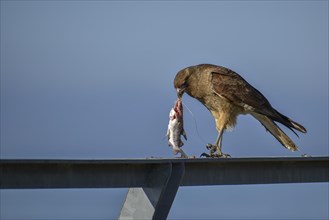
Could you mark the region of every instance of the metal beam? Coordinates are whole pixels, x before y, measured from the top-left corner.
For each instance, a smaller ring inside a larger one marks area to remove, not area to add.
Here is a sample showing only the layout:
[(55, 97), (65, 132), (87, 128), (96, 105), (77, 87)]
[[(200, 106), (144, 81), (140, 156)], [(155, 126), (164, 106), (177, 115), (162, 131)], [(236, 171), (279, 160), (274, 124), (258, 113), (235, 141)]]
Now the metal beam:
[(93, 160), (0, 160), (0, 189), (67, 188), (130, 188), (122, 208), (119, 219), (166, 219), (170, 210), (179, 186), (222, 185), (245, 184), (290, 183), (321, 182), (329, 182), (329, 157), (310, 157), (306, 158), (249, 158), (205, 159), (159, 159)]
[(294, 157), (290, 158), (242, 158), (210, 159), (206, 158), (198, 159), (143, 159), (97, 160), (0, 160), (0, 189), (67, 188), (112, 188), (149, 187), (150, 181), (150, 174), (154, 168), (162, 164), (174, 164), (183, 163), (185, 168), (184, 174), (180, 183), (181, 186), (221, 185), (244, 184), (290, 183), (323, 182), (329, 182), (329, 157), (302, 157), (298, 158)]

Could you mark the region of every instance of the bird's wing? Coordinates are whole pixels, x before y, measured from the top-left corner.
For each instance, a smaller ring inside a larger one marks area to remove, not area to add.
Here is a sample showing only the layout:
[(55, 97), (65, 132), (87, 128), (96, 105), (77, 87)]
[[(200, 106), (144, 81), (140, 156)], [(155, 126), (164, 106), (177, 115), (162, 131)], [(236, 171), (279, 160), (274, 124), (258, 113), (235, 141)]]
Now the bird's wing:
[(251, 111), (266, 115), (273, 114), (272, 109), (273, 109), (267, 99), (256, 89), (252, 86), (238, 74), (231, 70), (226, 68), (221, 67), (219, 68), (214, 68), (212, 72), (212, 84), (214, 92), (225, 99), (234, 104), (242, 107)]
[(246, 110), (252, 113), (253, 112), (266, 116), (275, 121), (277, 121), (285, 125), (291, 130), (298, 136), (296, 132), (291, 129), (292, 128), (296, 129), (302, 132), (306, 132), (306, 129), (302, 126), (283, 115), (274, 109), (264, 95), (251, 85), (238, 74), (231, 70), (227, 68), (221, 67), (216, 67), (211, 70), (212, 76), (211, 81), (214, 92), (221, 97), (234, 104), (235, 105), (242, 107)]

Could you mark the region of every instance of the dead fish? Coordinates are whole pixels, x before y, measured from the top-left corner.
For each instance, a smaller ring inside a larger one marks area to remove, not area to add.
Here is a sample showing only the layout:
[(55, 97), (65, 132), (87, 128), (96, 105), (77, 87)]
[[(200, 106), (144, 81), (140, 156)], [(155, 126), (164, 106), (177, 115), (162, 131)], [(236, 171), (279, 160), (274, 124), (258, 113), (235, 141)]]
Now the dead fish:
[(189, 158), (181, 148), (184, 144), (182, 140), (181, 141), (181, 136), (183, 136), (187, 141), (187, 137), (183, 126), (183, 108), (182, 101), (179, 97), (176, 102), (174, 106), (171, 110), (169, 116), (169, 121), (167, 133), (168, 141), (168, 145), (171, 146), (175, 155), (179, 152), (181, 153), (181, 157), (185, 158)]

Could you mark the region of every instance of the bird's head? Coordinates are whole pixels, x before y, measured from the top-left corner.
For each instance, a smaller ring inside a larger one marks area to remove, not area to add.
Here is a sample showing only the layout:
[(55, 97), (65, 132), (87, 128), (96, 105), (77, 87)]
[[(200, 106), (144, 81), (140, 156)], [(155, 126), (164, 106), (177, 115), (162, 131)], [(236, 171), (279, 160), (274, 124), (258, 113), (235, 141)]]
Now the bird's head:
[(181, 98), (186, 90), (187, 91), (188, 91), (189, 85), (189, 80), (190, 76), (194, 73), (193, 69), (190, 67), (183, 69), (179, 71), (176, 75), (175, 79), (174, 80), (174, 86), (177, 91), (177, 94), (178, 98)]

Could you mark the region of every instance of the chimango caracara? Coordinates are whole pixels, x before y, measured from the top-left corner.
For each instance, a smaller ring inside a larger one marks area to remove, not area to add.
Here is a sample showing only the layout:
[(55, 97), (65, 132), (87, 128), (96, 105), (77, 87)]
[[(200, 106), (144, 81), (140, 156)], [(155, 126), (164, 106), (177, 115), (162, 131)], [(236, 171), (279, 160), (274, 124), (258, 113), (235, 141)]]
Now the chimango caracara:
[(233, 128), (236, 123), (237, 116), (241, 114), (250, 114), (254, 117), (286, 148), (295, 152), (298, 148), (293, 142), (278, 126), (275, 122), (279, 122), (287, 127), (297, 135), (292, 129), (306, 133), (306, 129), (301, 125), (282, 114), (273, 108), (264, 95), (252, 86), (238, 74), (227, 68), (219, 66), (207, 64), (202, 64), (188, 67), (178, 72), (174, 80), (174, 86), (177, 90), (178, 97), (182, 97), (184, 92), (200, 101), (211, 113), (215, 120), (218, 136), (214, 145), (207, 145), (207, 148), (210, 149), (210, 153), (204, 155), (212, 157), (227, 157), (230, 155), (222, 153), (221, 146), (223, 133), (226, 129)]

